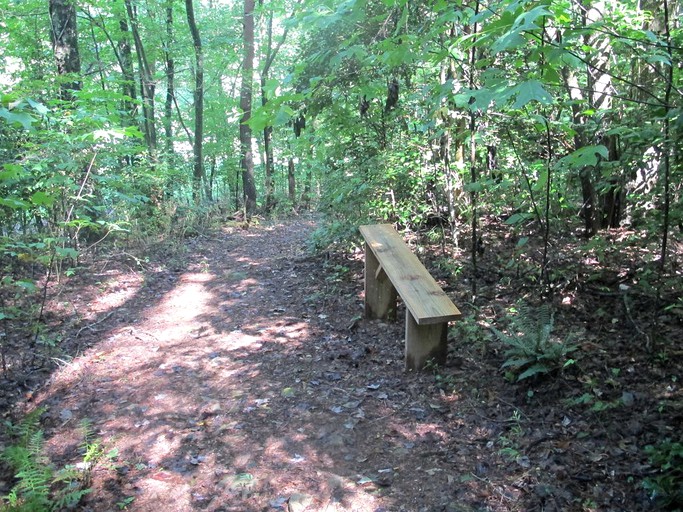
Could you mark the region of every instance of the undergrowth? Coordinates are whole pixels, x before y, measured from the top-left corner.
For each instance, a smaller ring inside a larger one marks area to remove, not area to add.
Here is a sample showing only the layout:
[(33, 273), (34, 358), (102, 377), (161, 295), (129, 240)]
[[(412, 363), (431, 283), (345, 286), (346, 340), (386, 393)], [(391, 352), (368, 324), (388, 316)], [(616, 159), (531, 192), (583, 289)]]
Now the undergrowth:
[(57, 469), (44, 452), (44, 434), (40, 426), (40, 417), (46, 409), (40, 408), (30, 413), (18, 425), (6, 424), (14, 443), (2, 452), (0, 459), (10, 467), (16, 480), (15, 484), (7, 495), (0, 497), (0, 512), (33, 512), (56, 511), (75, 507), (90, 490), (91, 474), (95, 466), (103, 457), (112, 458), (117, 455), (113, 451), (105, 454), (99, 441), (94, 439), (89, 423), (85, 421), (81, 423), (83, 439), (81, 446), (82, 462), (75, 465), (68, 465)]
[(643, 483), (645, 489), (651, 499), (663, 508), (670, 510), (679, 510), (683, 505), (683, 443), (666, 440), (656, 445), (649, 445), (644, 448), (650, 465), (656, 470), (655, 474), (645, 479)]
[(508, 369), (507, 377), (518, 381), (547, 374), (561, 369), (573, 363), (572, 359), (567, 359), (567, 355), (578, 348), (566, 340), (562, 340), (552, 336), (554, 325), (554, 314), (549, 305), (545, 304), (535, 308), (524, 305), (518, 306), (517, 315), (510, 317), (509, 335), (493, 327), (491, 329), (501, 342), (508, 347), (505, 353), (506, 359), (501, 368)]

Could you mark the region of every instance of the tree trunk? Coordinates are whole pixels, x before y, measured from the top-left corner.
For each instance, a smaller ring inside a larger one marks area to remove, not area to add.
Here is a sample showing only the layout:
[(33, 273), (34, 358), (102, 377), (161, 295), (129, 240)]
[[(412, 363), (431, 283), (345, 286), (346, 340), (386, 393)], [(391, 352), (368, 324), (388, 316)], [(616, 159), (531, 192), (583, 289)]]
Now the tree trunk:
[(295, 169), (295, 165), (294, 160), (291, 156), (288, 161), (288, 195), (290, 203), (294, 207), (296, 204), (296, 192)]
[(210, 158), (210, 170), (208, 178), (206, 180), (205, 191), (206, 197), (209, 202), (213, 201), (213, 187), (215, 182), (215, 178), (217, 169), (217, 160), (215, 154)]
[(203, 74), (203, 50), (201, 40), (194, 16), (193, 4), (192, 0), (185, 0), (188, 22), (192, 36), (194, 46), (196, 70), (195, 71), (195, 89), (194, 93), (195, 113), (195, 129), (193, 141), (194, 166), (193, 181), (193, 201), (197, 205), (201, 202), (201, 188), (204, 177), (203, 160), (202, 149), (203, 151), (203, 111), (204, 97)]
[[(469, 160), (470, 166), (470, 176), (472, 188), (470, 193), (471, 207), (471, 253), (473, 273), (473, 278), (471, 281), (471, 288), (472, 300), (474, 301), (477, 296), (477, 288), (478, 270), (477, 257), (480, 247), (480, 236), (478, 232), (478, 196), (475, 185), (478, 183), (478, 177), (476, 143), (477, 120), (474, 112), (470, 112), (469, 121), (469, 128), (470, 150)], [(478, 32), (478, 24), (474, 23), (471, 30), (473, 37), (473, 44), (471, 49), (469, 59), (469, 76), (468, 83), (470, 90), (474, 90), (476, 83), (475, 79), (477, 56), (477, 47), (476, 43)], [(479, 13), (480, 1), (476, 0), (475, 9), (475, 16)]]
[(124, 0), (134, 40), (138, 62), (140, 81), (140, 86), (143, 109), (143, 118), (145, 140), (150, 150), (154, 150), (157, 144), (155, 121), (155, 109), (154, 102), (155, 84), (153, 74), (143, 46), (142, 40), (139, 33), (136, 14), (130, 0)]
[(310, 210), (311, 206), (312, 181), (312, 172), (310, 164), (306, 170), (304, 188), (301, 199), (301, 202), (305, 210)]
[(165, 51), (167, 91), (166, 91), (164, 115), (165, 145), (166, 153), (170, 156), (173, 152), (173, 133), (172, 120), (173, 104), (175, 92), (175, 65), (172, 53), (172, 49), (174, 42), (173, 19), (173, 0), (168, 0), (166, 11), (166, 34), (167, 38)]
[(72, 0), (49, 0), (49, 11), (51, 23), (51, 41), (58, 75), (66, 79), (61, 84), (61, 99), (71, 102), (74, 98), (73, 92), (81, 90), (81, 83), (79, 77), (81, 70), (80, 56), (78, 46), (77, 19), (76, 15), (75, 4)]
[(124, 125), (132, 124), (136, 116), (136, 109), (135, 102), (136, 96), (135, 80), (133, 67), (132, 52), (127, 19), (122, 19), (119, 21), (120, 37), (118, 44), (119, 61), (123, 78), (122, 91), (130, 100), (124, 98), (123, 105), (123, 109), (128, 115), (124, 121)]
[[(88, 8), (87, 13), (87, 17), (89, 21), (89, 26), (91, 39), (97, 65), (97, 72), (100, 79), (100, 85), (102, 90), (106, 92), (106, 83), (104, 73), (105, 65), (101, 58), (101, 54), (100, 45), (95, 34), (95, 29), (96, 23)], [(108, 115), (110, 114), (108, 106), (105, 106)]]
[[(265, 157), (265, 210), (267, 214), (271, 211), (274, 202), (273, 197), (274, 193), (273, 178), (273, 151), (271, 142), (272, 136), (272, 126), (268, 125), (263, 130)], [(262, 106), (266, 106), (268, 99), (266, 93), (266, 86), (270, 68), (274, 58), (272, 46), (272, 36), (273, 14), (271, 9), (268, 17), (267, 26), (267, 37), (266, 60), (261, 75), (260, 84), (261, 82), (261, 92)]]
[[(461, 141), (456, 141), (456, 148), (455, 155), (457, 164), (455, 171), (452, 164), (453, 122), (450, 113), (455, 107), (454, 103), (450, 101), (444, 105), (447, 114), (441, 117), (444, 124), (443, 132), (439, 140), (439, 153), (443, 166), (443, 170), (446, 183), (446, 190), (448, 205), (448, 214), (451, 236), (455, 247), (459, 247), (459, 236), (457, 203), (463, 194), (463, 186), (462, 179), (457, 171), (458, 167), (464, 166), (464, 155)], [(456, 80), (456, 68), (454, 59), (449, 59), (448, 64), (441, 67), (439, 79), (442, 86), (446, 84), (448, 80)], [(465, 127), (463, 126), (464, 118), (456, 120), (456, 133), (465, 133)], [(452, 28), (450, 36), (456, 35)]]
[[(261, 76), (261, 85), (262, 105), (265, 106), (268, 101), (265, 89), (269, 75), (270, 69), (280, 49), (284, 43), (288, 34), (289, 26), (285, 27), (282, 37), (274, 49), (272, 45), (272, 36), (273, 14), (272, 9), (269, 14), (267, 25), (267, 38), (266, 57)], [(274, 186), (273, 182), (274, 162), (272, 143), (272, 135), (273, 129), (270, 125), (264, 128), (265, 169), (265, 208), (266, 212), (270, 211), (274, 204)]]
[(243, 191), (247, 216), (251, 216), (254, 212), (256, 207), (256, 192), (254, 176), (252, 145), (252, 131), (247, 122), (251, 117), (253, 80), (254, 50), (254, 0), (244, 0), (243, 32), (244, 52), (244, 60), (242, 74), (242, 80), (240, 96), (240, 107), (242, 111), (242, 116), (239, 129)]
[(265, 210), (267, 214), (272, 210), (275, 204), (274, 195), (275, 191), (273, 174), (274, 176), (274, 159), (272, 143), (272, 135), (273, 129), (271, 125), (264, 128), (265, 170)]
[[(574, 137), (574, 151), (589, 145), (603, 143), (609, 148), (609, 161), (619, 161), (616, 138), (612, 137), (597, 141), (594, 134), (588, 134), (584, 128), (591, 119), (584, 114), (587, 109), (597, 112), (611, 110), (611, 99), (614, 93), (609, 69), (611, 60), (610, 38), (606, 37), (599, 31), (587, 30), (583, 36), (585, 47), (597, 49), (587, 60), (585, 70), (586, 87), (581, 88), (577, 77), (569, 70), (565, 68), (561, 73), (567, 93), (572, 100), (572, 121), (578, 128)], [(616, 174), (607, 178), (605, 183), (598, 166), (589, 166), (579, 171), (582, 194), (581, 213), (584, 219), (586, 238), (594, 235), (602, 228), (617, 227), (620, 223), (624, 207), (625, 196), (621, 185), (624, 181), (623, 174)], [(600, 20), (601, 14), (599, 10), (593, 8), (591, 0), (578, 0), (575, 4), (581, 26), (586, 28), (588, 23), (594, 23)], [(608, 125), (615, 120), (604, 117), (599, 122)]]

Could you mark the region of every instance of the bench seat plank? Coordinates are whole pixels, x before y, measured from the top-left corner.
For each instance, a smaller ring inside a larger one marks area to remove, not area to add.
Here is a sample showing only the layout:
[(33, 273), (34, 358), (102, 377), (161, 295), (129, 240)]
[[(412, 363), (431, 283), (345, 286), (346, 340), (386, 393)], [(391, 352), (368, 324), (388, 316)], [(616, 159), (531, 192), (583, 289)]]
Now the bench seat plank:
[(360, 230), (366, 242), (367, 246), (373, 253), (418, 325), (439, 324), (460, 318), (461, 313), (418, 259), (410, 250), (391, 224), (361, 226)]

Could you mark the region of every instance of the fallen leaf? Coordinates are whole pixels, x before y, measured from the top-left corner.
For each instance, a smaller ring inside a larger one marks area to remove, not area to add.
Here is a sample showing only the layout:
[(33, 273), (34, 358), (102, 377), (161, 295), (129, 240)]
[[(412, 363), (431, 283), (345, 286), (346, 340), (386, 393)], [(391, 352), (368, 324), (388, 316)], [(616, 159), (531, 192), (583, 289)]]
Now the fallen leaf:
[(249, 489), (253, 488), (256, 483), (256, 478), (252, 474), (248, 473), (239, 473), (241, 474), (230, 475), (222, 479), (221, 483), (232, 490), (238, 490)]
[(287, 498), (280, 496), (278, 496), (278, 497), (274, 499), (269, 501), (269, 503), (270, 507), (277, 509), (282, 509), (287, 503)]
[(290, 460), (290, 462), (294, 463), (298, 463), (303, 462), (306, 460), (305, 457), (295, 453), (293, 457)]
[(290, 496), (288, 503), (288, 512), (302, 512), (307, 509), (309, 505), (311, 505), (313, 501), (312, 497), (305, 494), (295, 493)]

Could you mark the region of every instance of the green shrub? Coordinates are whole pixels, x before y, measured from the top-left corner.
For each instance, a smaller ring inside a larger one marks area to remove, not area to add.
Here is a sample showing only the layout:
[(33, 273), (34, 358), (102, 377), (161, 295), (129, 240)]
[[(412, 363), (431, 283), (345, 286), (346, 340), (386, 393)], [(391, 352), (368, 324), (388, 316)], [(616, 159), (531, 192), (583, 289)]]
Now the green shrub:
[(648, 456), (648, 461), (657, 472), (655, 476), (648, 477), (644, 480), (643, 485), (652, 500), (661, 506), (673, 510), (679, 510), (683, 505), (683, 443), (666, 440), (655, 446), (651, 445), (645, 446), (645, 452)]
[(554, 314), (548, 305), (543, 305), (533, 309), (525, 304), (518, 308), (518, 314), (511, 318), (510, 334), (506, 334), (494, 327), (490, 327), (494, 333), (508, 348), (505, 353), (506, 359), (502, 366), (510, 371), (512, 376), (518, 381), (537, 376), (547, 374), (563, 368), (575, 362), (566, 358), (569, 353), (576, 350), (576, 346), (552, 336), (554, 324)]
[(100, 443), (92, 438), (91, 430), (87, 421), (81, 424), (84, 440), (81, 446), (83, 461), (80, 467), (68, 465), (60, 469), (56, 468), (45, 454), (43, 432), (40, 427), (40, 418), (45, 410), (40, 408), (30, 413), (18, 426), (8, 425), (14, 444), (6, 448), (0, 456), (0, 460), (8, 464), (14, 473), (16, 483), (7, 495), (0, 497), (0, 512), (37, 512), (62, 510), (75, 507), (85, 495), (90, 492), (89, 485), (93, 468), (103, 456), (115, 456), (115, 452), (105, 455)]

